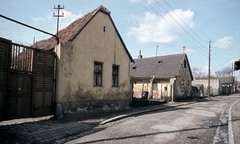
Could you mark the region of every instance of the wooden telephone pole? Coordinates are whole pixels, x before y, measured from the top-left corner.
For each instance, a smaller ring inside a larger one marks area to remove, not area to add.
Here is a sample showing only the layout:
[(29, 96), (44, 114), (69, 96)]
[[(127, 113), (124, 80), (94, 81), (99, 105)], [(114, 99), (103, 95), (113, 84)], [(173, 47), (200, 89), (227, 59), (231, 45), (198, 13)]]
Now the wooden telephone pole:
[(208, 90), (207, 88), (208, 92), (207, 90), (208, 98), (210, 98), (210, 69), (211, 55), (211, 42), (213, 41), (209, 40), (209, 55), (208, 68)]
[(57, 32), (56, 36), (58, 37), (59, 23), (59, 17), (64, 17), (64, 13), (60, 14), (62, 15), (59, 14), (60, 10), (60, 9), (64, 9), (64, 5), (62, 8), (59, 4), (56, 8), (56, 6), (54, 6), (54, 9), (58, 9), (58, 13), (57, 14), (53, 13), (53, 17), (57, 17)]

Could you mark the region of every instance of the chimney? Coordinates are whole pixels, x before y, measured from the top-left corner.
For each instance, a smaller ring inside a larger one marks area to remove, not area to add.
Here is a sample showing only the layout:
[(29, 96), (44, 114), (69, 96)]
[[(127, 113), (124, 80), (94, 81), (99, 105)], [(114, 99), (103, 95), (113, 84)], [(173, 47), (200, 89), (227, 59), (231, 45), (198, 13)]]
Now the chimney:
[(138, 59), (141, 59), (142, 58), (141, 51), (141, 49), (139, 52)]

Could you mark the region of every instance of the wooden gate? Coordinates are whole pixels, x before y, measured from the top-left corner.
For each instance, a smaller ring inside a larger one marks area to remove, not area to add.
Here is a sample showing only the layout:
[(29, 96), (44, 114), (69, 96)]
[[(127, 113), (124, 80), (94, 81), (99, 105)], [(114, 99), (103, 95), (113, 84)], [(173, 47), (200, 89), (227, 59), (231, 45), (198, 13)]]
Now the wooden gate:
[(5, 101), (7, 86), (7, 80), (9, 72), (10, 67), (9, 66), (9, 54), (11, 41), (9, 41), (5, 39), (0, 38), (0, 120), (3, 120), (5, 112)]
[(47, 51), (40, 50), (36, 50), (35, 53), (34, 61), (33, 80), (33, 113), (35, 117), (49, 115), (53, 114), (53, 105), (54, 101), (53, 97), (54, 81), (54, 53)]
[[(5, 65), (6, 68), (4, 74), (0, 62), (0, 100), (2, 99), (2, 104), (0, 104), (0, 108), (2, 118), (0, 120), (5, 119), (5, 120), (10, 119), (32, 117), (36, 117), (50, 115), (54, 113), (53, 109), (54, 101), (53, 93), (54, 87), (54, 53), (47, 51), (40, 50), (17, 44), (13, 43), (10, 41), (6, 42), (11, 47), (7, 47), (7, 45), (3, 45), (3, 39), (0, 39), (1, 47), (5, 47), (10, 52), (0, 53), (0, 58), (5, 57), (5, 63), (9, 58), (9, 65)], [(2, 77), (6, 79), (1, 88)], [(3, 74), (8, 75), (3, 77)], [(7, 71), (9, 68), (9, 72)], [(2, 92), (2, 97), (1, 96)]]

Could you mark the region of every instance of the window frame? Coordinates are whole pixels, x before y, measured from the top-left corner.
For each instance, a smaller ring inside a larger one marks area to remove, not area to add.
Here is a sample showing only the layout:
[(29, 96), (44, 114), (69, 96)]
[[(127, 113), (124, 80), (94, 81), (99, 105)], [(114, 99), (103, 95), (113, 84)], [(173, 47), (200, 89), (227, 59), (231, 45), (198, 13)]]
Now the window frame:
[[(93, 77), (93, 86), (96, 87), (101, 87), (102, 85), (102, 79), (103, 75), (102, 77), (103, 73), (103, 63), (101, 62), (94, 61)], [(97, 67), (100, 66), (100, 70), (99, 67), (96, 71), (95, 67)]]
[(184, 68), (187, 68), (187, 62), (185, 58), (184, 61)]
[[(112, 87), (119, 87), (119, 65), (112, 65)], [(117, 70), (115, 73), (114, 68), (117, 68)]]

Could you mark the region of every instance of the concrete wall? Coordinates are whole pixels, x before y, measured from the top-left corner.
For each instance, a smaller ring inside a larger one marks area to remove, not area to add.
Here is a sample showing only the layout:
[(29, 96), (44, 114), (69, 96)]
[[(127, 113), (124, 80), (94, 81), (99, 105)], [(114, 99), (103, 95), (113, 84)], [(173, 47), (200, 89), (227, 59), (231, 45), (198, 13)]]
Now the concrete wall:
[[(120, 40), (108, 16), (108, 15), (99, 12), (87, 25), (80, 33), (72, 42), (63, 43), (57, 50), (58, 55), (57, 72), (58, 70), (57, 79), (57, 95), (56, 102), (62, 104), (64, 108), (62, 109), (73, 109), (75, 110), (79, 108), (90, 107), (100, 107), (106, 105), (110, 101), (110, 105), (117, 101), (121, 101), (121, 105), (128, 105), (131, 100), (130, 75), (129, 71), (130, 67), (130, 59), (125, 50), (123, 45)], [(102, 78), (102, 86), (99, 87), (93, 86), (94, 66), (95, 61), (103, 63)], [(112, 87), (112, 65), (119, 65), (119, 87)]]
[[(210, 95), (215, 95), (213, 96), (218, 95), (219, 95), (221, 91), (221, 87), (220, 84), (219, 79), (215, 78), (217, 79), (211, 78), (210, 81)], [(197, 84), (202, 84), (204, 87), (204, 96), (207, 96), (208, 84), (208, 79), (206, 78), (194, 78), (194, 81), (192, 81), (193, 86), (195, 86)]]

